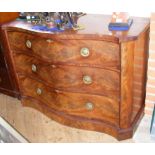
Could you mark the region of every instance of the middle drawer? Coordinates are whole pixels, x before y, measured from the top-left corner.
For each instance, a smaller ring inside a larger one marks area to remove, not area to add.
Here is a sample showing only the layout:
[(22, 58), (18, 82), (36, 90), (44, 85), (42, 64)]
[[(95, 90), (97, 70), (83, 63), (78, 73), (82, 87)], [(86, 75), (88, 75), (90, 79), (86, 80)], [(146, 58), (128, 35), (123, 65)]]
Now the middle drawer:
[(103, 69), (97, 68), (83, 67), (71, 66), (63, 65), (49, 64), (45, 62), (43, 62), (33, 57), (27, 55), (21, 54), (15, 54), (14, 56), (15, 66), (16, 64), (15, 69), (16, 67), (18, 73), (27, 75), (32, 77), (36, 79), (36, 80), (40, 80), (54, 88), (58, 88), (61, 90), (76, 92), (85, 93), (95, 94), (100, 95), (104, 95), (113, 98), (118, 98), (119, 94), (119, 85), (120, 81), (119, 77), (119, 73), (114, 71)]

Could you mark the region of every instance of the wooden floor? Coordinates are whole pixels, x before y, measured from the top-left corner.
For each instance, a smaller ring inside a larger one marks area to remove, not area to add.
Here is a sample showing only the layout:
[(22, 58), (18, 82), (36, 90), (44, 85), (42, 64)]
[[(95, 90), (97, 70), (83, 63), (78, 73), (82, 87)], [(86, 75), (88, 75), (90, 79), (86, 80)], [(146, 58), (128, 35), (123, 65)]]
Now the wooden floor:
[[(30, 142), (118, 142), (116, 139), (106, 134), (97, 132), (91, 131), (82, 130), (69, 127), (62, 125), (50, 119), (41, 113), (34, 109), (22, 106), (19, 100), (0, 94), (0, 115), (9, 123), (20, 133)], [(125, 141), (120, 141), (123, 142), (135, 142), (135, 139), (130, 139)], [(139, 138), (139, 135), (135, 134), (138, 138)]]

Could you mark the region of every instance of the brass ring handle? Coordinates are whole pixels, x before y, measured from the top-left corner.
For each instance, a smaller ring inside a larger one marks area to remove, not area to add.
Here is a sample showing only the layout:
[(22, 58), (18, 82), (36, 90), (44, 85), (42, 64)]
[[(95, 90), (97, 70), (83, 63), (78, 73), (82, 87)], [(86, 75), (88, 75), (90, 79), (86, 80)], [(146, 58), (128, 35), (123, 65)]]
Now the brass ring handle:
[(85, 75), (84, 77), (83, 75), (83, 80), (84, 84), (91, 84), (93, 81), (91, 77), (92, 76)]
[(41, 88), (37, 88), (36, 93), (38, 94), (36, 95), (41, 95), (43, 91), (42, 90)]
[(32, 46), (32, 44), (30, 40), (27, 40), (26, 43), (27, 48), (31, 48)]
[(32, 71), (35, 72), (37, 71), (37, 66), (34, 64), (32, 64)]
[(88, 57), (90, 53), (88, 48), (84, 48), (86, 47), (83, 48), (80, 50), (81, 56), (86, 57)]
[(87, 102), (85, 105), (87, 110), (93, 110), (94, 108), (94, 104), (90, 102)]

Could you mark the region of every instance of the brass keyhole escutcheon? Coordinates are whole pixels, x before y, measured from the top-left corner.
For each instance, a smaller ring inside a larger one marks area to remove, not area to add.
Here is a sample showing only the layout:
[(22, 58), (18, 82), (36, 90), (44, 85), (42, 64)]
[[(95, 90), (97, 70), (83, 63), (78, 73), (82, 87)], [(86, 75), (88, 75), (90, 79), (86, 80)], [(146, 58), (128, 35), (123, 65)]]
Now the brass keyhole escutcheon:
[(94, 104), (90, 102), (87, 102), (85, 105), (87, 110), (93, 110), (94, 108)]
[(26, 46), (27, 48), (31, 48), (32, 46), (32, 44), (30, 40), (27, 40), (26, 42)]
[(81, 56), (86, 57), (88, 57), (90, 53), (88, 48), (84, 48), (86, 47), (82, 48), (80, 52), (81, 54)]
[(41, 95), (43, 91), (42, 90), (41, 88), (37, 88), (36, 93), (39, 95)]
[(93, 81), (91, 77), (92, 76), (85, 75), (84, 77), (83, 75), (83, 80), (84, 84), (91, 84)]
[(51, 39), (47, 39), (46, 41), (49, 43), (55, 42)]
[(32, 70), (33, 72), (37, 72), (37, 66), (34, 64), (32, 64)]

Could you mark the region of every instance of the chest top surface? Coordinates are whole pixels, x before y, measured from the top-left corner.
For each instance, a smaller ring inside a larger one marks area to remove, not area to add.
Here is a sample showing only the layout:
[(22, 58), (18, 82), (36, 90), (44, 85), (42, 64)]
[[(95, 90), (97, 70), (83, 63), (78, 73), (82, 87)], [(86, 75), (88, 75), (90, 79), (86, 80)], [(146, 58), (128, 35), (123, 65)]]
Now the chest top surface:
[(125, 41), (134, 40), (144, 31), (149, 28), (149, 18), (136, 17), (132, 17), (133, 19), (133, 23), (128, 31), (109, 31), (108, 29), (108, 25), (111, 19), (111, 16), (109, 15), (88, 14), (87, 14), (78, 19), (77, 23), (80, 25), (84, 26), (84, 29), (75, 31), (73, 30), (67, 30), (63, 32), (59, 32), (53, 33), (54, 32), (49, 32), (34, 30), (32, 29), (32, 25), (26, 22), (20, 21), (14, 21), (3, 25), (3, 29), (12, 30), (20, 30), (31, 33), (35, 33), (39, 32), (42, 36), (47, 36), (47, 37), (51, 36), (52, 33), (53, 35), (54, 36), (60, 36), (64, 39), (67, 37), (65, 36), (69, 36), (74, 39), (83, 39), (81, 38), (90, 39), (104, 39), (116, 42), (121, 42)]

